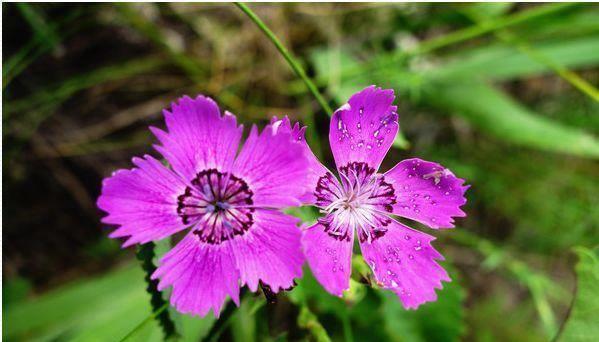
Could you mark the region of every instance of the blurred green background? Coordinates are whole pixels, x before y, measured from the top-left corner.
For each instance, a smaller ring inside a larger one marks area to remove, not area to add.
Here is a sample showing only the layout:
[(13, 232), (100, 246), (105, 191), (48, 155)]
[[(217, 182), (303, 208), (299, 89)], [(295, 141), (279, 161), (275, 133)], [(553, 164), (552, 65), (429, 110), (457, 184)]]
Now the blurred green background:
[[(458, 220), (456, 230), (434, 231), (409, 223), (439, 237), (435, 245), (443, 254), (454, 281), (439, 292), (439, 301), (406, 312), (392, 294), (370, 288), (359, 257), (355, 261), (351, 291), (342, 299), (328, 296), (308, 273), (293, 291), (279, 296), (276, 304), (266, 304), (263, 295), (248, 295), (221, 331), (221, 340), (246, 341), (324, 340), (347, 341), (548, 341), (559, 335), (559, 340), (599, 340), (599, 264), (596, 246), (599, 242), (599, 93), (599, 6), (592, 4), (261, 4), (249, 5), (299, 60), (334, 109), (343, 104), (351, 93), (371, 84), (396, 89), (402, 132), (382, 166), (383, 172), (403, 158), (415, 156), (443, 163), (473, 186), (467, 193), (466, 218)], [(119, 168), (129, 168), (131, 156), (152, 152), (149, 125), (162, 126), (161, 110), (182, 94), (208, 94), (243, 122), (263, 125), (273, 116), (287, 115), (309, 126), (307, 137), (316, 154), (332, 168), (333, 160), (328, 147), (328, 117), (272, 44), (234, 4), (3, 4), (2, 112), (3, 166), (3, 340), (103, 341), (119, 340), (136, 328), (130, 340), (162, 340), (161, 330), (153, 319), (143, 273), (131, 250), (121, 250), (117, 241), (109, 240), (95, 205), (102, 178)], [(178, 315), (171, 311), (181, 340), (196, 341), (206, 334), (215, 321)], [(306, 221), (315, 219), (312, 210), (295, 210)], [(158, 245), (158, 254), (168, 249), (169, 240)]]

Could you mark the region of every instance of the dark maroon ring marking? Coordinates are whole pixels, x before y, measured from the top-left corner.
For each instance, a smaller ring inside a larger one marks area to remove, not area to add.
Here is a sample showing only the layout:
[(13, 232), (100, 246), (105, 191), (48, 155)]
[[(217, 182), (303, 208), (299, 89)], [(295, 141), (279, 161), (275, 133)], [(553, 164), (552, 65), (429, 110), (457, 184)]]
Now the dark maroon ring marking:
[(214, 169), (199, 171), (191, 183), (177, 199), (177, 212), (184, 224), (194, 224), (193, 233), (203, 242), (210, 244), (219, 244), (236, 236), (242, 235), (250, 229), (254, 222), (252, 213), (256, 210), (250, 207), (253, 203), (253, 193), (244, 180), (229, 173), (224, 173)]

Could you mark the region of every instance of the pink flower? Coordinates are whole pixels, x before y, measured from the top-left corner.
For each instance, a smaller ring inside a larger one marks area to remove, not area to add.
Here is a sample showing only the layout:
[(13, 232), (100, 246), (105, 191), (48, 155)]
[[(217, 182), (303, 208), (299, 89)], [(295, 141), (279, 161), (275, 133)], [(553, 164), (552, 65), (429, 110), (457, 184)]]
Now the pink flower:
[(332, 294), (341, 296), (343, 291), (349, 288), (352, 249), (356, 232), (365, 262), (369, 265), (379, 286), (397, 293), (405, 308), (416, 308), (422, 303), (436, 300), (435, 288), (442, 288), (441, 281), (450, 281), (446, 271), (435, 262), (443, 257), (431, 246), (432, 236), (412, 229), (397, 221), (392, 215), (408, 218), (422, 223), (434, 229), (453, 227), (453, 217), (462, 217), (466, 215), (459, 207), (467, 202), (463, 195), (468, 187), (449, 170), (438, 164), (417, 159), (404, 160), (385, 173), (377, 172), (382, 160), (391, 146), (399, 128), (393, 91), (370, 86), (352, 96), (347, 103), (333, 114), (330, 125), (329, 140), (339, 175), (339, 180), (310, 153), (311, 168), (310, 177), (311, 190), (303, 196), (303, 200), (318, 207), (324, 215), (319, 222), (303, 231), (302, 242), (305, 255), (316, 278)]
[(287, 131), (279, 129), (283, 121), (274, 121), (259, 134), (255, 125), (238, 154), (243, 128), (237, 125), (235, 116), (227, 112), (222, 115), (216, 103), (207, 97), (199, 96), (194, 99), (184, 97), (172, 105), (171, 111), (164, 111), (167, 131), (150, 128), (161, 143), (155, 147), (169, 163), (171, 170), (152, 157), (132, 158), (136, 168), (117, 171), (103, 182), (102, 192), (96, 204), (108, 214), (102, 222), (119, 226), (109, 236), (113, 238), (127, 238), (124, 247), (159, 240), (184, 230), (189, 232), (174, 248), (163, 257), (158, 268), (152, 277), (160, 279), (159, 290), (172, 286), (171, 304), (181, 312), (205, 316), (211, 308), (217, 316), (228, 295), (238, 305), (240, 286), (247, 285), (254, 292), (261, 281), (275, 292), (293, 285), (293, 279), (301, 276), (304, 258), (301, 252), (300, 231), (297, 227), (298, 219), (282, 213), (277, 209), (300, 204), (299, 197), (307, 191), (308, 163), (303, 145), (297, 142), (299, 131), (294, 135)]

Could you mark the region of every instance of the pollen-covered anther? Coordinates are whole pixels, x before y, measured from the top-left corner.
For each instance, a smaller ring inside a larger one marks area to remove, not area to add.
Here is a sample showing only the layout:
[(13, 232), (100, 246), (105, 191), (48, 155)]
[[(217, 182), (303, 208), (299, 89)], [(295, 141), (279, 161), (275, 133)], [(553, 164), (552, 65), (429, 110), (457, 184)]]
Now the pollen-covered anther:
[(375, 173), (374, 169), (364, 162), (353, 162), (340, 168), (341, 183), (337, 181), (332, 175), (328, 174), (319, 179), (315, 195), (319, 201), (322, 213), (327, 214), (318, 221), (325, 226), (325, 231), (331, 236), (339, 240), (348, 239), (350, 229), (358, 229), (360, 239), (371, 241), (384, 235), (386, 231), (384, 227), (389, 223), (384, 220), (379, 219), (380, 215), (376, 215), (377, 212), (390, 211), (392, 206), (395, 202), (394, 188), (385, 181), (383, 175)]
[(246, 182), (239, 178), (228, 173), (223, 173), (215, 169), (202, 170), (191, 182), (191, 186), (186, 188), (183, 194), (178, 197), (178, 203), (177, 212), (184, 224), (196, 224), (193, 233), (203, 242), (211, 244), (218, 244), (235, 236), (244, 234), (253, 224), (252, 192), (248, 187)]

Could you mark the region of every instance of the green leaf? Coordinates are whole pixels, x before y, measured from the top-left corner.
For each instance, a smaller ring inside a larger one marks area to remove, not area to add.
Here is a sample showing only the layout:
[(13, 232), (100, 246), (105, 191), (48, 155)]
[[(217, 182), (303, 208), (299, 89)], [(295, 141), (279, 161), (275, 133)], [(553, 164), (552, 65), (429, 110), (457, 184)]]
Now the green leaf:
[[(513, 47), (502, 44), (488, 45), (473, 49), (451, 56), (449, 61), (430, 72), (430, 77), (450, 79), (463, 79), (468, 78), (502, 80), (526, 77), (551, 72), (550, 68), (531, 59), (526, 55), (519, 52)], [(593, 66), (599, 63), (599, 54), (595, 53), (599, 50), (599, 35), (591, 35), (573, 39), (563, 39), (542, 43), (531, 43), (530, 47), (539, 53), (567, 68), (577, 68)]]
[(556, 152), (561, 152), (586, 157), (599, 158), (599, 143), (595, 137), (581, 130), (565, 126), (559, 123), (536, 114), (532, 112), (508, 96), (485, 83), (472, 81), (472, 82), (439, 83), (425, 92), (426, 100), (441, 110), (459, 115), (463, 117), (484, 131), (494, 135), (502, 140), (525, 146)]
[[(136, 262), (101, 276), (82, 280), (60, 287), (38, 297), (9, 305), (4, 308), (3, 331), (3, 340), (49, 340), (62, 339), (88, 341), (114, 341), (122, 338), (152, 313), (149, 296), (145, 290), (144, 273)], [(179, 315), (177, 319), (181, 321), (183, 341), (196, 341), (208, 331), (214, 319), (210, 316), (203, 319)], [(155, 320), (151, 320), (135, 333), (134, 338), (141, 341), (161, 341), (163, 337), (160, 327)]]
[(599, 334), (599, 246), (592, 250), (578, 246), (575, 250), (579, 258), (576, 268), (577, 283), (575, 296), (568, 319), (564, 324), (560, 335), (558, 341), (568, 342), (573, 341), (596, 341)]
[[(428, 75), (419, 83), (419, 75), (407, 72), (399, 66), (394, 70), (380, 72), (370, 82), (397, 88), (401, 91), (406, 91), (414, 95), (422, 95), (426, 103), (435, 106), (439, 111), (461, 116), (483, 131), (492, 134), (504, 141), (520, 145), (549, 151), (566, 153), (586, 157), (599, 158), (599, 143), (595, 137), (581, 130), (565, 126), (560, 123), (542, 116), (529, 110), (508, 96), (485, 83), (471, 78), (450, 79), (446, 78), (435, 81)], [(355, 78), (345, 80), (342, 86), (337, 87), (338, 95), (347, 96), (348, 90), (358, 88), (364, 85), (363, 75)], [(332, 58), (328, 52), (315, 53), (314, 59), (317, 71), (323, 76), (328, 75), (325, 60)], [(355, 66), (348, 54), (338, 59), (350, 67)], [(485, 65), (488, 70), (496, 67), (493, 65)]]
[(383, 312), (384, 326), (391, 340), (396, 341), (418, 342), (423, 341), (457, 341), (465, 332), (464, 312), (463, 305), (465, 293), (458, 280), (456, 271), (450, 270), (453, 281), (445, 284), (442, 290), (437, 290), (438, 300), (434, 302), (424, 304), (416, 310), (407, 310), (403, 308), (397, 296), (389, 291), (378, 291), (383, 301), (382, 308)]
[[(149, 297), (145, 291), (145, 286), (142, 271), (136, 263), (106, 275), (86, 280), (81, 280), (54, 290), (34, 299), (14, 304), (5, 310), (3, 337), (10, 340), (23, 339), (49, 339), (67, 336), (72, 339), (82, 336), (92, 336), (92, 332), (98, 333), (97, 338), (101, 336), (108, 339), (117, 340), (126, 334), (133, 327), (148, 316), (151, 312)], [(157, 324), (153, 323), (147, 325), (156, 329), (158, 340), (160, 337), (160, 331)]]

